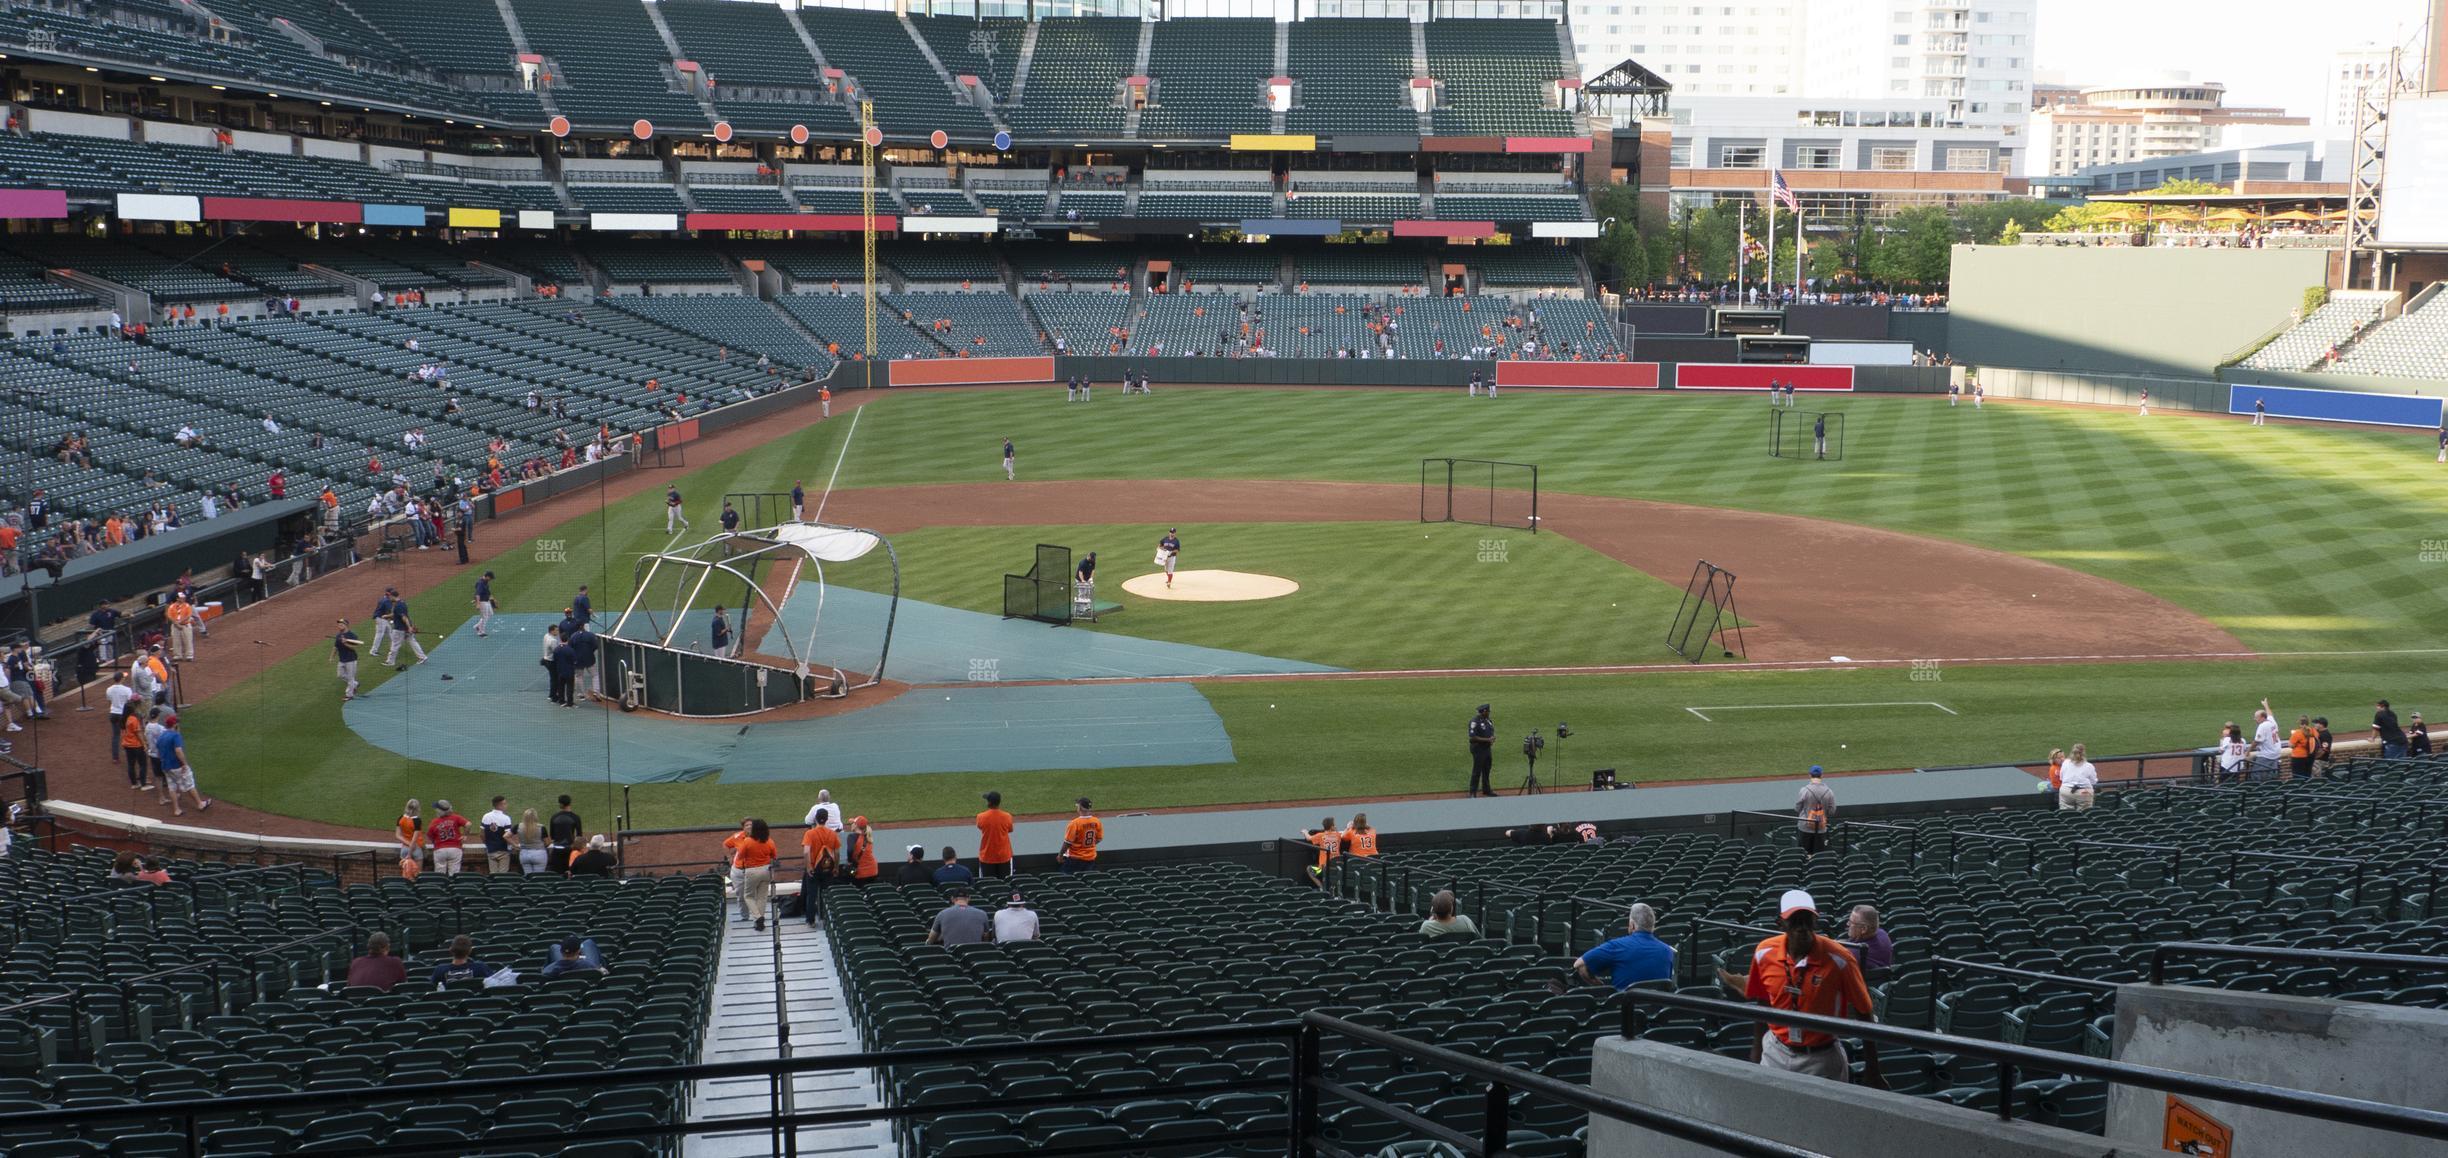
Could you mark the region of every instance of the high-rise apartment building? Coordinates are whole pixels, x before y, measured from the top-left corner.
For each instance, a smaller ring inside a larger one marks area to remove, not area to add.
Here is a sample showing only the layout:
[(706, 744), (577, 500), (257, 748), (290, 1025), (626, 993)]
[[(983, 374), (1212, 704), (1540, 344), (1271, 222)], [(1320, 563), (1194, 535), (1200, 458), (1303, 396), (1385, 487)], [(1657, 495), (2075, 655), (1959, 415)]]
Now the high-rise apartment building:
[(1987, 133), (2003, 143), (2002, 164), (2014, 165), (2030, 110), (2035, 0), (1774, 0), (1746, 3), (1660, 3), (1650, 0), (1571, 0), (1570, 14), (1582, 67), (1592, 75), (1630, 57), (1668, 78), (1680, 96), (1807, 96), (1814, 99), (1942, 101), (1947, 121)]
[(1569, 11), (1578, 57), (1585, 74), (1593, 76), (1631, 58), (1671, 81), (1678, 96), (1789, 96), (1803, 91), (1803, 0), (1739, 0), (1733, 3), (1696, 3), (1678, 0), (1571, 0)]

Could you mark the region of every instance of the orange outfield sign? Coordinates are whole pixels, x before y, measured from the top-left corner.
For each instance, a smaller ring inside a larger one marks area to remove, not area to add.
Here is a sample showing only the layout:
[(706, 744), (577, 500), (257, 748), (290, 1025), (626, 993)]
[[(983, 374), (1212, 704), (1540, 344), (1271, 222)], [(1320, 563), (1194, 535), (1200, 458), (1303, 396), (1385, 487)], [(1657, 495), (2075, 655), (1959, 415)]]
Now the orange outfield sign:
[(2233, 1129), (2174, 1095), (2168, 1095), (2163, 1130), (2163, 1151), (2206, 1158), (2228, 1158), (2233, 1152)]

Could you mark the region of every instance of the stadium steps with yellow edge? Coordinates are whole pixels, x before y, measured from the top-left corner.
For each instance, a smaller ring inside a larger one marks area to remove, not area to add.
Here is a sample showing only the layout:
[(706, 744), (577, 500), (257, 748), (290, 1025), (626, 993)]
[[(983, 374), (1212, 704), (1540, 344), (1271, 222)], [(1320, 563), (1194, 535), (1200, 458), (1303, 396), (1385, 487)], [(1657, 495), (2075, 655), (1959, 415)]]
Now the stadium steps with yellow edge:
[[(838, 1055), (860, 1049), (837, 966), (819, 930), (799, 919), (778, 920), (760, 934), (741, 918), (735, 901), (728, 918), (700, 1060), (709, 1063), (770, 1059), (784, 1055), (776, 997), (788, 1022), (790, 1057)], [(795, 1078), (792, 1109), (800, 1112), (880, 1104), (872, 1070), (857, 1069), (802, 1073)], [(800, 1154), (893, 1156), (901, 1153), (888, 1123), (874, 1122), (801, 1128), (796, 1146)], [(702, 1122), (766, 1113), (771, 1083), (758, 1077), (699, 1081), (691, 1105), (691, 1121)], [(690, 1135), (683, 1150), (684, 1158), (745, 1158), (775, 1154), (778, 1140), (768, 1129)]]

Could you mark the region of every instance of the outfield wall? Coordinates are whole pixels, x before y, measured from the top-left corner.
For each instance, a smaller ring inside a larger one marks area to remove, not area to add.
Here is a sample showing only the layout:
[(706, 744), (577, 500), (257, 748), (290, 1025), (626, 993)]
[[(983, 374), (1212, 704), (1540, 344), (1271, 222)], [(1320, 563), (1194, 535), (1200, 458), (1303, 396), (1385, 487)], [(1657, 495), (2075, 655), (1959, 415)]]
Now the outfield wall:
[(2208, 375), (2220, 362), (2279, 326), (2301, 305), (2304, 289), (2325, 284), (2330, 251), (2307, 249), (2207, 249), (1956, 245), (1953, 250), (1947, 348), (1959, 361), (2030, 369), (2173, 377)]
[(2294, 388), (2338, 392), (2387, 394), (2448, 394), (2448, 381), (2441, 378), (2424, 379), (2356, 374), (2270, 371), (2230, 367), (2218, 372), (2219, 379), (2235, 384)]
[(2443, 424), (2443, 399), (2437, 395), (2399, 394), (2238, 384), (2230, 387), (2229, 413), (2254, 414), (2257, 405), (2265, 408), (2269, 416), (2438, 430)]
[(2228, 407), (2228, 386), (2207, 379), (2075, 373), (1983, 366), (1977, 369), (1977, 380), (1990, 396), (2042, 401), (2138, 408), (2142, 392), (2148, 390), (2151, 405), (2162, 410), (2225, 413)]

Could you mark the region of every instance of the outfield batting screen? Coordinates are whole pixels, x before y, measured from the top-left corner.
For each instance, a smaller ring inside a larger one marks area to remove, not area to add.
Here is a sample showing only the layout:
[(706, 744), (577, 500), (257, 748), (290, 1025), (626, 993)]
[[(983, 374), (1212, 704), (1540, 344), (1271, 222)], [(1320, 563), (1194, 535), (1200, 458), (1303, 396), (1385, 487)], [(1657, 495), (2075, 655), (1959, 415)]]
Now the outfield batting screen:
[(1420, 487), (1420, 518), (1422, 522), (1459, 522), (1538, 531), (1538, 467), (1532, 464), (1472, 459), (1435, 458), (1422, 461)]

